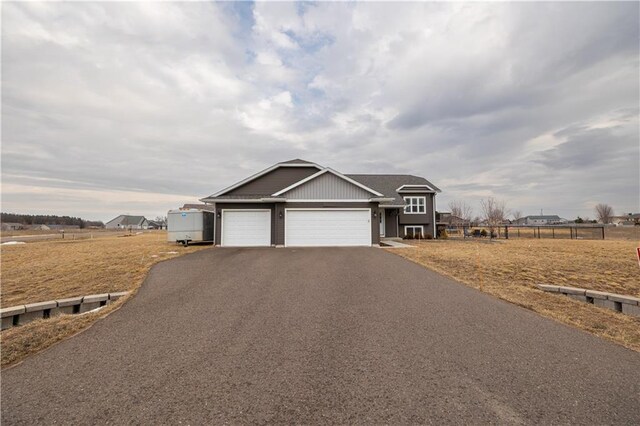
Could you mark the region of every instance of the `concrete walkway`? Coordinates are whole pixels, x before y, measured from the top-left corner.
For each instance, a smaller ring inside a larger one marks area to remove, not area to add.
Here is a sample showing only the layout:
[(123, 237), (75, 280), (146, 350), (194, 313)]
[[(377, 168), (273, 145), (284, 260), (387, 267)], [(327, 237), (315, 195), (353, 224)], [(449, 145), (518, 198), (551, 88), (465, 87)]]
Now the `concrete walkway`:
[(540, 316), (454, 282), (383, 250), (370, 248), (282, 249), (226, 249), (212, 248), (156, 265), (136, 297), (88, 330), (29, 359), (17, 367), (2, 372), (1, 412), (3, 424), (242, 424), (246, 423), (327, 424), (640, 424), (640, 354)]
[(381, 244), (383, 244), (389, 247), (390, 248), (411, 248), (415, 246), (409, 245), (404, 243), (399, 240), (393, 239), (389, 239), (381, 238)]

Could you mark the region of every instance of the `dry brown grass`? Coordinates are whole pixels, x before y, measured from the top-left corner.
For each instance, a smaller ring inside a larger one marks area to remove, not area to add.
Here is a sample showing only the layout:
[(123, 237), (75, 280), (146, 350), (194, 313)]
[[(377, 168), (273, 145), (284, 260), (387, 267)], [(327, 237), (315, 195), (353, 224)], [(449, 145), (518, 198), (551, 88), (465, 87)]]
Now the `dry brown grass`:
[(1, 333), (2, 347), (1, 363), (3, 368), (19, 362), (29, 355), (39, 352), (58, 342), (78, 333), (92, 325), (96, 320), (105, 316), (114, 311), (124, 303), (126, 299), (122, 299), (97, 311), (79, 315), (63, 315), (44, 320), (37, 320), (22, 326), (7, 329)]
[[(155, 232), (127, 237), (109, 237), (91, 240), (61, 241), (46, 241), (13, 246), (2, 246), (1, 289), (1, 307), (90, 294), (137, 290), (151, 266), (157, 262), (210, 247), (206, 246), (190, 246), (186, 248), (166, 242), (166, 232)], [(63, 316), (31, 323), (1, 332), (2, 346), (1, 362), (3, 367), (17, 362), (26, 356), (41, 350), (87, 327), (96, 319), (109, 313), (123, 302), (119, 302), (94, 313), (78, 316)]]
[(572, 286), (635, 296), (640, 296), (640, 271), (635, 255), (636, 242), (628, 241), (532, 240), (501, 241), (492, 243), (473, 241), (430, 241), (414, 244), (417, 248), (403, 249), (390, 249), (390, 251), (475, 288), (482, 287), (482, 291), (527, 308), (564, 323), (581, 328), (640, 352), (640, 319), (550, 293), (541, 292), (535, 285), (545, 283)]

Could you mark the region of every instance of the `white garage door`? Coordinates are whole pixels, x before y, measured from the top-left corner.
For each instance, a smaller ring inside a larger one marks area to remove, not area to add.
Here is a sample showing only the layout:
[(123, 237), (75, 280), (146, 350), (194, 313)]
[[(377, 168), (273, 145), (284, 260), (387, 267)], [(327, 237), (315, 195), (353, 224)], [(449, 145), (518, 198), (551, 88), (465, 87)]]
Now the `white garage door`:
[(222, 246), (271, 246), (271, 214), (270, 210), (226, 210), (222, 212), (222, 229), (221, 240)]
[(308, 210), (286, 209), (285, 236), (285, 246), (371, 246), (371, 234), (370, 209), (326, 209)]

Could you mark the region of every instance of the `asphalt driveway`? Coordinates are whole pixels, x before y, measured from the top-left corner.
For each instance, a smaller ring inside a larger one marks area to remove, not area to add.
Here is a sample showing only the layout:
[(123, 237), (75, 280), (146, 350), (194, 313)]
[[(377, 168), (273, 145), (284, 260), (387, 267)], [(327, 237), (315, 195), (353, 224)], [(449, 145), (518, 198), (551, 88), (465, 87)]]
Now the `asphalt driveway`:
[(279, 249), (224, 249), (214, 248), (156, 265), (138, 295), (121, 309), (84, 332), (2, 373), (2, 424), (64, 423), (81, 424), (112, 423), (202, 424), (207, 423), (521, 423), (640, 424), (640, 354), (631, 351), (470, 289), (385, 251), (373, 248)]

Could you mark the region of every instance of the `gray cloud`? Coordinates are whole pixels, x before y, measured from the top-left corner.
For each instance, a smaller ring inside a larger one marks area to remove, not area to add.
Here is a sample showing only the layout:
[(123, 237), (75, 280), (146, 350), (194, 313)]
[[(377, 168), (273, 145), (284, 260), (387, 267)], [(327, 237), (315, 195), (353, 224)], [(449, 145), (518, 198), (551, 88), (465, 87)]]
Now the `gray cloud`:
[(506, 199), (512, 207), (531, 213), (543, 208), (569, 216), (592, 215), (592, 204), (609, 201), (618, 211), (640, 210), (638, 109), (640, 85), (638, 78), (639, 3), (448, 4), (436, 3), (312, 3), (196, 3), (5, 3), (2, 16), (2, 160), (3, 210), (75, 214), (104, 220), (122, 211), (153, 215), (216, 190), (283, 159), (302, 157), (348, 172), (414, 173), (426, 176), (444, 189), (439, 205), (443, 208), (450, 199), (464, 198), (473, 204), (489, 194)]

